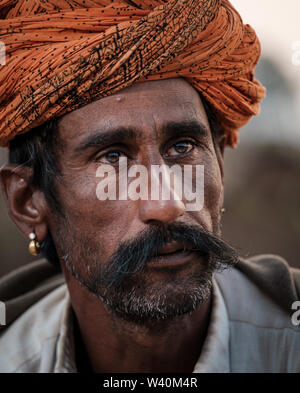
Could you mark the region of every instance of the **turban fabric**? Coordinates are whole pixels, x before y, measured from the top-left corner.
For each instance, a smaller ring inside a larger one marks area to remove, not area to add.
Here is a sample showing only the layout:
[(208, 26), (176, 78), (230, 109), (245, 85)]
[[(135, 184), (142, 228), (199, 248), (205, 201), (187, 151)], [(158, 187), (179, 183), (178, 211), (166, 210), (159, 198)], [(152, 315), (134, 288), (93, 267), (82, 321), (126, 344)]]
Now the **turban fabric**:
[(6, 46), (6, 65), (0, 66), (0, 146), (7, 146), (16, 135), (24, 133), (54, 117), (58, 117), (103, 97), (114, 93), (137, 82), (178, 77), (186, 79), (210, 104), (225, 134), (227, 145), (235, 146), (237, 142), (237, 132), (251, 117), (259, 112), (259, 103), (265, 94), (265, 89), (254, 77), (254, 68), (260, 56), (260, 45), (254, 30), (248, 25), (244, 25), (238, 13), (228, 0), (36, 0), (0, 0), (0, 39)]

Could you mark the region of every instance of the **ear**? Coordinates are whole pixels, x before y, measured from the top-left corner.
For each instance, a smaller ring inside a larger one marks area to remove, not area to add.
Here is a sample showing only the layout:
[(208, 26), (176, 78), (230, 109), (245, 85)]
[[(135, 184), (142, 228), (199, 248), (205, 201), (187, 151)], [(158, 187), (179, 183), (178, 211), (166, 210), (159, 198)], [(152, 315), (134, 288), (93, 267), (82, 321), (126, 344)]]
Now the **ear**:
[(31, 185), (30, 181), (32, 174), (32, 170), (30, 167), (11, 165), (7, 165), (2, 168), (0, 172), (0, 178), (2, 189), (9, 213), (10, 217), (25, 236), (29, 239), (29, 235), (31, 232), (35, 232), (37, 240), (41, 243), (45, 238), (48, 231), (48, 226), (46, 221), (48, 206), (43, 193), (35, 187)]

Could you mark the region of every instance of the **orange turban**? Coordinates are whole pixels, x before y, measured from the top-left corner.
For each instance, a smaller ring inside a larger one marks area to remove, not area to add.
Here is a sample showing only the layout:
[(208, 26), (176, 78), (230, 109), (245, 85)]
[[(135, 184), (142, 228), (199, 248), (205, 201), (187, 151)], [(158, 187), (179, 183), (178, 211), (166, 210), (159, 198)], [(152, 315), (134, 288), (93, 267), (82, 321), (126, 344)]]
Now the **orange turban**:
[(103, 97), (114, 93), (139, 81), (183, 77), (196, 88), (211, 105), (225, 133), (227, 144), (233, 146), (237, 143), (237, 130), (259, 111), (259, 104), (266, 91), (254, 77), (254, 68), (260, 56), (260, 45), (254, 30), (248, 25), (244, 25), (239, 15), (228, 0), (29, 0), (0, 0), (0, 39), (6, 46), (6, 65), (0, 66), (0, 146), (6, 146), (18, 134), (24, 133), (54, 117), (58, 117)]

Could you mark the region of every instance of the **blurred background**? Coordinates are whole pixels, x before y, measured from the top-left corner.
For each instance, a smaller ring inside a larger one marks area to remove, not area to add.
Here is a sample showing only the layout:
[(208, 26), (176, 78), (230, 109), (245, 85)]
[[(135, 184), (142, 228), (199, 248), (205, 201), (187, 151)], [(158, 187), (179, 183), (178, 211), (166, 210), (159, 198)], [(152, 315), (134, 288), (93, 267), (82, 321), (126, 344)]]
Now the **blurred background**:
[[(281, 0), (232, 0), (233, 5), (238, 9), (245, 23), (251, 24), (257, 32), (262, 44), (262, 58), (255, 75), (267, 87), (268, 95), (262, 105), (261, 114), (240, 131), (240, 142), (236, 150), (227, 149), (225, 157), (226, 169), (226, 193), (225, 206), (227, 210), (223, 219), (223, 237), (237, 248), (242, 257), (262, 253), (278, 254), (285, 258), (291, 265), (300, 267), (300, 88), (300, 0), (289, 0), (285, 2)], [(0, 199), (0, 276), (33, 259), (27, 252), (28, 240), (23, 237), (9, 218), (1, 194)], [(0, 166), (7, 161), (7, 152), (0, 148)]]

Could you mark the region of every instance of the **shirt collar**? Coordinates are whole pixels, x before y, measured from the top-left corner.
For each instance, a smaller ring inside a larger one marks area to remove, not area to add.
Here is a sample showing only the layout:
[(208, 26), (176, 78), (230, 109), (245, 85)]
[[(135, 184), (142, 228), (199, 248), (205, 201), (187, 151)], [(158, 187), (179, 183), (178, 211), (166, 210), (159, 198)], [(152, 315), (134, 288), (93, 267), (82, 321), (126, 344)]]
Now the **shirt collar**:
[(56, 351), (57, 355), (54, 369), (54, 373), (76, 373), (77, 371), (75, 360), (75, 354), (74, 331), (74, 317), (70, 297), (68, 290), (66, 290), (65, 307), (62, 316), (60, 330), (60, 334), (57, 342)]
[(212, 294), (213, 294), (211, 318), (206, 339), (205, 340), (200, 356), (196, 364), (193, 373), (230, 373), (229, 340), (229, 323), (225, 303), (220, 290), (215, 279), (213, 279), (213, 283)]

